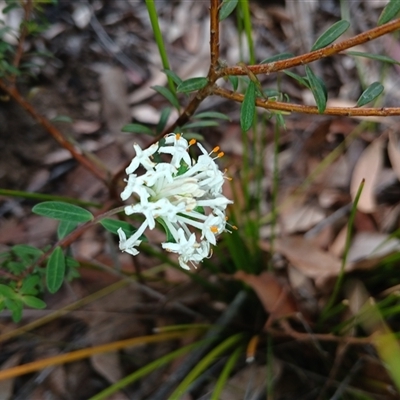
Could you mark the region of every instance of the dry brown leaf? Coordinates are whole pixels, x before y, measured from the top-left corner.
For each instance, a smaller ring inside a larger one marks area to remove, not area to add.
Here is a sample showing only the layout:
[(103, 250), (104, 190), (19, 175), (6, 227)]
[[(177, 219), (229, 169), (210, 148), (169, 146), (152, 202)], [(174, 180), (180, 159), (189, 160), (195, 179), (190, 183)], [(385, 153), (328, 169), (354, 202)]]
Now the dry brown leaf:
[(394, 171), (398, 179), (399, 181), (400, 179), (400, 152), (399, 139), (398, 135), (394, 132), (390, 132), (389, 134), (388, 151), (388, 155)]
[[(305, 275), (315, 280), (317, 285), (322, 285), (327, 279), (338, 275), (341, 267), (341, 260), (332, 254), (322, 250), (310, 241), (301, 236), (291, 236), (277, 239), (274, 245), (275, 251), (285, 256), (293, 266), (301, 271)], [(267, 242), (261, 242), (260, 247), (264, 250), (268, 251), (270, 246)]]
[(110, 383), (114, 383), (122, 379), (123, 375), (119, 359), (119, 352), (109, 352), (107, 353), (94, 354), (90, 358), (91, 363), (94, 369)]
[(377, 259), (387, 255), (395, 251), (400, 251), (400, 239), (392, 238), (387, 234), (375, 232), (360, 232), (354, 237), (348, 254), (348, 262), (355, 262), (362, 259)]
[(130, 122), (130, 110), (128, 105), (127, 84), (127, 79), (123, 72), (120, 68), (116, 67), (105, 66), (99, 70), (100, 76), (99, 83), (100, 83), (102, 106), (102, 113), (108, 128), (112, 134), (116, 135), (118, 140), (122, 137), (121, 130), (123, 126)]
[(98, 131), (101, 127), (101, 126), (100, 122), (96, 121), (78, 120), (77, 120), (73, 122), (72, 126), (75, 132), (79, 134), (92, 134)]
[(353, 200), (354, 200), (362, 180), (365, 179), (365, 183), (357, 207), (361, 211), (367, 213), (375, 212), (377, 206), (375, 192), (374, 192), (378, 176), (382, 167), (383, 160), (382, 145), (383, 147), (382, 138), (377, 138), (364, 150), (355, 166), (352, 176), (350, 188), (350, 192)]
[(248, 274), (243, 271), (239, 271), (234, 274), (235, 279), (241, 280), (253, 288), (266, 311), (272, 315), (275, 320), (295, 314), (298, 310), (298, 309), (294, 300), (289, 293), (277, 278), (267, 271), (257, 276), (257, 275)]
[[(0, 400), (7, 400), (12, 398), (12, 395), (14, 384), (15, 379), (8, 379), (0, 381)], [(14, 367), (19, 364), (23, 354), (18, 352), (19, 353), (16, 353), (10, 357), (1, 365), (0, 370), (5, 370)]]

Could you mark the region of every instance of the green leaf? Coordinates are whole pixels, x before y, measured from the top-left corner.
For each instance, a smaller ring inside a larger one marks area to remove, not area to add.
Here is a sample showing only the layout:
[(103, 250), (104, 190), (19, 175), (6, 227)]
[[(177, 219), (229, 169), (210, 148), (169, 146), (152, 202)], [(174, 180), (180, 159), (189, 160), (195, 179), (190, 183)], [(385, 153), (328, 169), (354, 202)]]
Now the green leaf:
[(290, 77), (294, 79), (299, 83), (304, 86), (309, 88), (308, 82), (302, 77), (299, 75), (290, 71), (284, 70), (283, 71), (284, 73)]
[(161, 113), (160, 119), (156, 127), (156, 132), (157, 134), (161, 133), (164, 129), (167, 123), (172, 110), (172, 108), (168, 107), (167, 107), (163, 109)]
[(42, 309), (46, 308), (46, 303), (40, 299), (36, 297), (28, 295), (29, 296), (22, 296), (21, 300), (29, 307), (36, 309)]
[(183, 82), (181, 78), (174, 72), (173, 71), (168, 69), (164, 69), (163, 72), (169, 77), (170, 77), (177, 86), (181, 84)]
[(326, 89), (324, 84), (313, 72), (309, 66), (305, 67), (307, 77), (310, 85), (310, 89), (312, 92), (317, 105), (318, 111), (319, 113), (323, 113), (325, 111), (327, 99)]
[(312, 51), (320, 49), (327, 46), (333, 42), (343, 34), (349, 28), (350, 24), (347, 20), (340, 20), (327, 29), (315, 42), (311, 49)]
[(20, 321), (22, 317), (23, 306), (23, 302), (21, 300), (17, 299), (8, 299), (10, 298), (4, 300), (5, 305), (11, 312), (13, 321), (16, 323)]
[(24, 279), (21, 287), (19, 291), (19, 293), (23, 294), (24, 295), (36, 295), (38, 292), (38, 288), (40, 285), (40, 279), (38, 275), (31, 275)]
[(364, 90), (357, 102), (356, 107), (360, 107), (374, 100), (375, 99), (383, 92), (384, 88), (382, 84), (378, 82), (374, 82)]
[(73, 123), (73, 119), (71, 117), (64, 115), (59, 115), (51, 119), (52, 122), (58, 122)]
[(165, 223), (165, 222), (162, 218), (158, 218), (156, 219), (164, 229), (166, 233), (166, 242), (172, 243), (176, 243), (176, 241), (168, 227)]
[(390, 57), (382, 55), (379, 55), (368, 53), (356, 51), (346, 51), (345, 54), (347, 55), (363, 57), (383, 62), (400, 65), (400, 62)]
[(390, 0), (383, 10), (378, 20), (377, 26), (382, 25), (392, 20), (400, 11), (400, 1), (398, 0)]
[(22, 259), (28, 261), (26, 262), (30, 262), (37, 259), (44, 254), (43, 251), (33, 246), (22, 244), (18, 244), (20, 245), (14, 245), (12, 248), (13, 253)]
[(238, 83), (239, 81), (237, 76), (228, 76), (228, 78), (231, 84), (232, 84), (233, 90), (233, 91), (237, 91), (238, 87)]
[(204, 121), (198, 121), (186, 124), (182, 127), (182, 129), (186, 129), (197, 128), (205, 127), (218, 126), (219, 124), (219, 123), (215, 121), (205, 120), (207, 121), (202, 120)]
[(32, 211), (36, 214), (55, 219), (60, 220), (76, 222), (86, 222), (91, 220), (95, 217), (88, 211), (78, 206), (67, 203), (56, 201), (48, 201), (37, 204), (33, 207)]
[(229, 117), (222, 113), (214, 111), (206, 111), (208, 112), (203, 112), (193, 115), (192, 119), (193, 118), (195, 119), (212, 118), (221, 119), (230, 121), (231, 120)]
[(58, 291), (62, 284), (64, 280), (65, 270), (65, 258), (63, 253), (61, 247), (56, 247), (52, 253), (47, 263), (46, 270), (46, 284), (48, 289), (50, 293), (54, 293)]
[[(122, 221), (114, 219), (105, 218), (100, 221), (100, 224), (108, 231), (116, 235), (118, 235), (118, 229), (121, 228), (125, 233), (127, 237), (129, 237), (133, 235), (137, 230), (136, 228), (129, 223)], [(147, 241), (147, 239), (143, 234), (140, 238), (140, 240), (145, 241)]]
[(70, 221), (61, 220), (58, 225), (57, 232), (57, 236), (59, 240), (60, 240), (64, 238), (76, 228), (78, 224), (76, 222)]
[(194, 77), (196, 78), (191, 78), (182, 82), (182, 83), (178, 85), (177, 90), (177, 92), (182, 93), (186, 93), (194, 91), (201, 89), (207, 85), (208, 83), (208, 79), (204, 77)]
[(225, 19), (233, 12), (237, 5), (238, 4), (238, 0), (223, 0), (223, 2), (222, 2), (219, 14), (219, 20), (221, 21)]
[(144, 125), (137, 123), (130, 123), (132, 124), (128, 124), (122, 127), (121, 131), (123, 132), (132, 133), (146, 134), (152, 136), (154, 136), (154, 132), (148, 127)]
[(241, 107), (240, 116), (240, 121), (241, 129), (245, 132), (251, 128), (253, 121), (255, 113), (255, 98), (256, 86), (254, 82), (250, 81), (245, 93), (243, 102)]
[(0, 296), (2, 296), (5, 298), (9, 298), (13, 299), (17, 298), (17, 295), (13, 289), (6, 285), (2, 284), (0, 284)]
[(270, 63), (287, 59), (294, 57), (295, 56), (291, 53), (282, 53), (275, 55), (261, 61), (261, 64), (268, 63)]
[(150, 87), (153, 89), (163, 96), (178, 110), (180, 110), (180, 106), (178, 101), (176, 97), (169, 89), (162, 86), (161, 86), (158, 85)]

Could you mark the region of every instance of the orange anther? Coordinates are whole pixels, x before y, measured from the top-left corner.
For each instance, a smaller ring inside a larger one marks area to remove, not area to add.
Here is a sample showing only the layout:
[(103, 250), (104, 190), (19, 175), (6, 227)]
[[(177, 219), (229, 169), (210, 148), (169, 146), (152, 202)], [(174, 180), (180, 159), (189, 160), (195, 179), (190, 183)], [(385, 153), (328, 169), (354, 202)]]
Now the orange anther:
[(195, 139), (191, 139), (189, 142), (189, 145), (193, 145), (197, 142), (196, 141)]
[(211, 232), (215, 234), (218, 233), (218, 227), (216, 226), (211, 226), (210, 228)]
[(217, 154), (217, 157), (220, 158), (224, 156), (224, 152), (221, 152)]
[(213, 147), (215, 148), (211, 151), (215, 153), (219, 151), (220, 147), (219, 146), (215, 146), (217, 147)]
[(176, 138), (178, 141), (181, 137), (181, 134), (179, 133), (176, 134)]
[(237, 230), (239, 230), (237, 229), (239, 228), (234, 225), (232, 225), (232, 229)]

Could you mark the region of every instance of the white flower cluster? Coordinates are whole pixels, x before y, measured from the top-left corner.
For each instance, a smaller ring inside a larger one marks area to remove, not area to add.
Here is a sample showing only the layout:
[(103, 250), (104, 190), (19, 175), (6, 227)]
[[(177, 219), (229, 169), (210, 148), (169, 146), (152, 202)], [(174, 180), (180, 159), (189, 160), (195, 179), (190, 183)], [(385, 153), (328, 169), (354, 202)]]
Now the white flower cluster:
[[(195, 162), (191, 157), (188, 150), (191, 145), (196, 144), (195, 140), (188, 141), (179, 134), (172, 133), (165, 136), (163, 146), (156, 143), (143, 151), (139, 145), (134, 144), (136, 155), (126, 170), (128, 175), (127, 184), (121, 195), (122, 200), (126, 200), (135, 194), (139, 201), (135, 204), (127, 206), (124, 211), (128, 215), (139, 213), (145, 215), (145, 220), (138, 229), (131, 237), (127, 238), (124, 231), (120, 228), (118, 232), (120, 240), (120, 249), (133, 255), (139, 254), (137, 248), (141, 242), (140, 238), (146, 229), (154, 229), (156, 220), (160, 222), (172, 237), (174, 241), (162, 243), (162, 247), (167, 251), (179, 254), (179, 261), (181, 268), (190, 269), (188, 263), (194, 265), (210, 255), (210, 245), (216, 245), (216, 238), (221, 232), (226, 231), (226, 217), (225, 212), (227, 205), (233, 202), (222, 195), (222, 188), (225, 177), (214, 160), (224, 155), (217, 147), (209, 154), (200, 143), (196, 143), (202, 153)], [(167, 154), (171, 156), (170, 162), (154, 162), (154, 153), (160, 154)], [(147, 171), (141, 176), (134, 173), (141, 166)]]

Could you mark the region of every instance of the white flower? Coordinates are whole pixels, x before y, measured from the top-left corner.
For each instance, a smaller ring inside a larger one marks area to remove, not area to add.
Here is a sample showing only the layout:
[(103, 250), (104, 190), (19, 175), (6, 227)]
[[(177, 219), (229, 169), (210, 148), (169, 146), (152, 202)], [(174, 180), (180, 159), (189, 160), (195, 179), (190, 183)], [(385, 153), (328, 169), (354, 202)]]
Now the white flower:
[[(162, 247), (167, 251), (179, 254), (179, 262), (182, 268), (190, 269), (189, 264), (194, 265), (210, 255), (210, 245), (216, 245), (218, 235), (227, 230), (226, 223), (225, 209), (232, 201), (223, 196), (222, 189), (225, 177), (214, 160), (223, 156), (217, 147), (209, 154), (202, 145), (197, 144), (202, 154), (198, 158), (197, 163), (192, 159), (188, 151), (189, 147), (195, 143), (194, 139), (189, 142), (179, 134), (171, 133), (164, 138), (165, 143), (160, 148), (157, 142), (144, 151), (135, 143), (136, 156), (126, 170), (128, 177), (127, 184), (121, 195), (122, 200), (126, 200), (133, 195), (137, 198), (137, 202), (124, 208), (127, 215), (140, 213), (146, 218), (139, 228), (131, 238), (127, 239), (121, 228), (118, 232), (120, 239), (120, 249), (134, 255), (139, 254), (136, 248), (140, 243), (139, 239), (147, 228), (154, 230), (156, 219), (162, 224), (173, 241), (162, 243)], [(170, 156), (170, 162), (153, 162), (151, 158), (157, 151), (161, 155)], [(147, 172), (139, 176), (133, 173), (142, 165)]]

